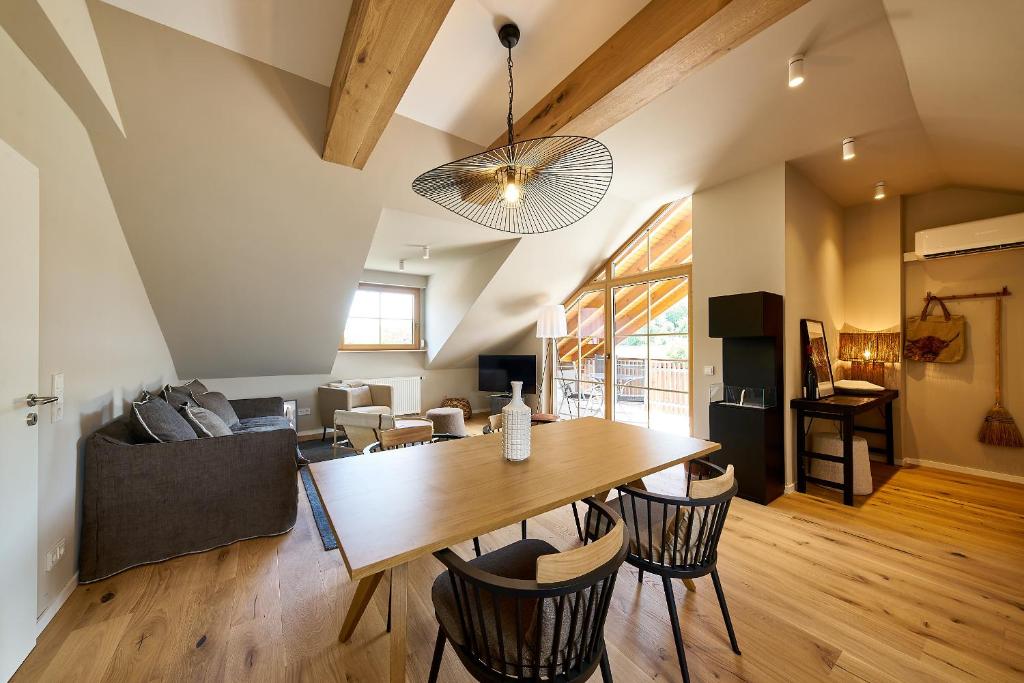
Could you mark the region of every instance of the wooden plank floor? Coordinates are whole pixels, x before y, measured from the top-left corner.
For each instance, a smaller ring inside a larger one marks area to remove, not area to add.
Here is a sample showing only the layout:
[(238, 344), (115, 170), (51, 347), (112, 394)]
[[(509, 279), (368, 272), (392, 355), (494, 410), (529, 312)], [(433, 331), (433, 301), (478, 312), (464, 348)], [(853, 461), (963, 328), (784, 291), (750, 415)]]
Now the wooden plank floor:
[[(851, 681), (1024, 680), (1024, 490), (1021, 486), (922, 468), (895, 469), (878, 466), (875, 482), (886, 482), (874, 495), (850, 509), (828, 499), (832, 494), (786, 496), (767, 508), (737, 500), (730, 514), (720, 550), (720, 570), (743, 655), (732, 655), (709, 578), (697, 580), (697, 592), (675, 591), (694, 681)], [(15, 677), (14, 681), (242, 681), (385, 681), (388, 648), (385, 627), (387, 588), (383, 582), (350, 644), (335, 642), (352, 590), (338, 552), (324, 552), (300, 486), (297, 528), (283, 536), (237, 543), (227, 547), (132, 570), (102, 582), (78, 588), (39, 639), (38, 646)], [(680, 681), (661, 581), (648, 575), (639, 586), (635, 569), (622, 567), (605, 631), (616, 681)], [(410, 567), (409, 624), (409, 681), (426, 680), (436, 629), (428, 589), (442, 565), (428, 557)], [(530, 521), (530, 533), (564, 548), (574, 545), (573, 519), (567, 507)], [(444, 659), (441, 681), (468, 681), (450, 649)], [(483, 537), (485, 551), (518, 539), (518, 526)], [(648, 480), (651, 488), (667, 491), (678, 484), (678, 472), (668, 472)], [(466, 557), (473, 551), (468, 543), (456, 549)]]

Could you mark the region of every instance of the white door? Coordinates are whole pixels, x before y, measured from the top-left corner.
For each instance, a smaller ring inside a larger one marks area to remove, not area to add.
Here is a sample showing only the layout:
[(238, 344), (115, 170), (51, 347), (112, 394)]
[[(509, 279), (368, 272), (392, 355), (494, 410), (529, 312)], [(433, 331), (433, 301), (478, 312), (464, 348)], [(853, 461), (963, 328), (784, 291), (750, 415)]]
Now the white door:
[(0, 609), (0, 681), (7, 681), (36, 644), (37, 571), (37, 528), (38, 426), (30, 425), (29, 417), (39, 410), (27, 406), (26, 395), (36, 392), (39, 373), (39, 181), (37, 168), (0, 139), (0, 587), (4, 588)]

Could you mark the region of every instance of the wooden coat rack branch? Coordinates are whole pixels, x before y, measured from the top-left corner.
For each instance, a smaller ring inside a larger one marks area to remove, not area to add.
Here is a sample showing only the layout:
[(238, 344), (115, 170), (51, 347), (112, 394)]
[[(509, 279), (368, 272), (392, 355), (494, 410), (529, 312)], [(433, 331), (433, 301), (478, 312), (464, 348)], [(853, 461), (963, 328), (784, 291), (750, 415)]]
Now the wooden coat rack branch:
[(995, 292), (989, 292), (955, 295), (935, 296), (929, 291), (924, 299), (926, 301), (935, 300), (944, 301), (989, 298), (998, 298), (1012, 295), (1007, 286), (1004, 286), (1001, 291)]

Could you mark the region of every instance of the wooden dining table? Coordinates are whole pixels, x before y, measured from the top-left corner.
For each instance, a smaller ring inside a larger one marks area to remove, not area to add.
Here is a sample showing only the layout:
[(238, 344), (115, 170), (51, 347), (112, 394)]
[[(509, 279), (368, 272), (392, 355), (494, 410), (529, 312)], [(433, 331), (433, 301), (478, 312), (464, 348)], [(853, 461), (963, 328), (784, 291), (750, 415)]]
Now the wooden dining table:
[(425, 555), (591, 496), (606, 497), (610, 490), (625, 484), (642, 485), (642, 477), (719, 450), (716, 443), (592, 417), (536, 426), (531, 432), (531, 455), (526, 461), (512, 462), (502, 458), (499, 433), (423, 445), (312, 464), (310, 470), (332, 526), (349, 576), (358, 583), (338, 639), (348, 641), (386, 571), (391, 571), (390, 681), (405, 683), (408, 564)]

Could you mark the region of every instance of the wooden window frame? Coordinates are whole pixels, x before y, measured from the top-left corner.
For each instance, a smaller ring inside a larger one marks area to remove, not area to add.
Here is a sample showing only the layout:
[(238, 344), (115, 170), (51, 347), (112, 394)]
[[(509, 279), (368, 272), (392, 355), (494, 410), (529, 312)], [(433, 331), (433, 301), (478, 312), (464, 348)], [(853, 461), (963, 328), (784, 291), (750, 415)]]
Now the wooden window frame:
[[(668, 218), (682, 200), (664, 204), (638, 229), (625, 240), (598, 268), (591, 272), (581, 285), (562, 302), (568, 308), (584, 295), (593, 292), (603, 292), (605, 361), (609, 363), (613, 360), (614, 336), (614, 290), (625, 285), (652, 283), (663, 280), (685, 277), (689, 284), (688, 298), (693, 301), (693, 285), (692, 262), (618, 277), (613, 276), (613, 263), (640, 237), (657, 226), (663, 220)], [(693, 306), (689, 305), (687, 333), (689, 374), (688, 379), (689, 425), (691, 437), (694, 429), (694, 408), (693, 391), (694, 387), (693, 344)], [(613, 420), (614, 385), (613, 373), (606, 373), (604, 385), (604, 419)], [(547, 381), (554, 387), (554, 367), (558, 364), (557, 357), (550, 365)], [(594, 281), (603, 274), (605, 279)]]
[[(343, 330), (339, 351), (419, 351), (422, 347), (421, 323), (422, 317), (421, 300), (422, 292), (420, 288), (400, 285), (384, 285), (360, 282), (356, 291), (374, 291), (380, 293), (395, 293), (412, 294), (414, 298), (413, 339), (412, 344), (346, 344)], [(348, 318), (344, 324), (347, 328)]]

